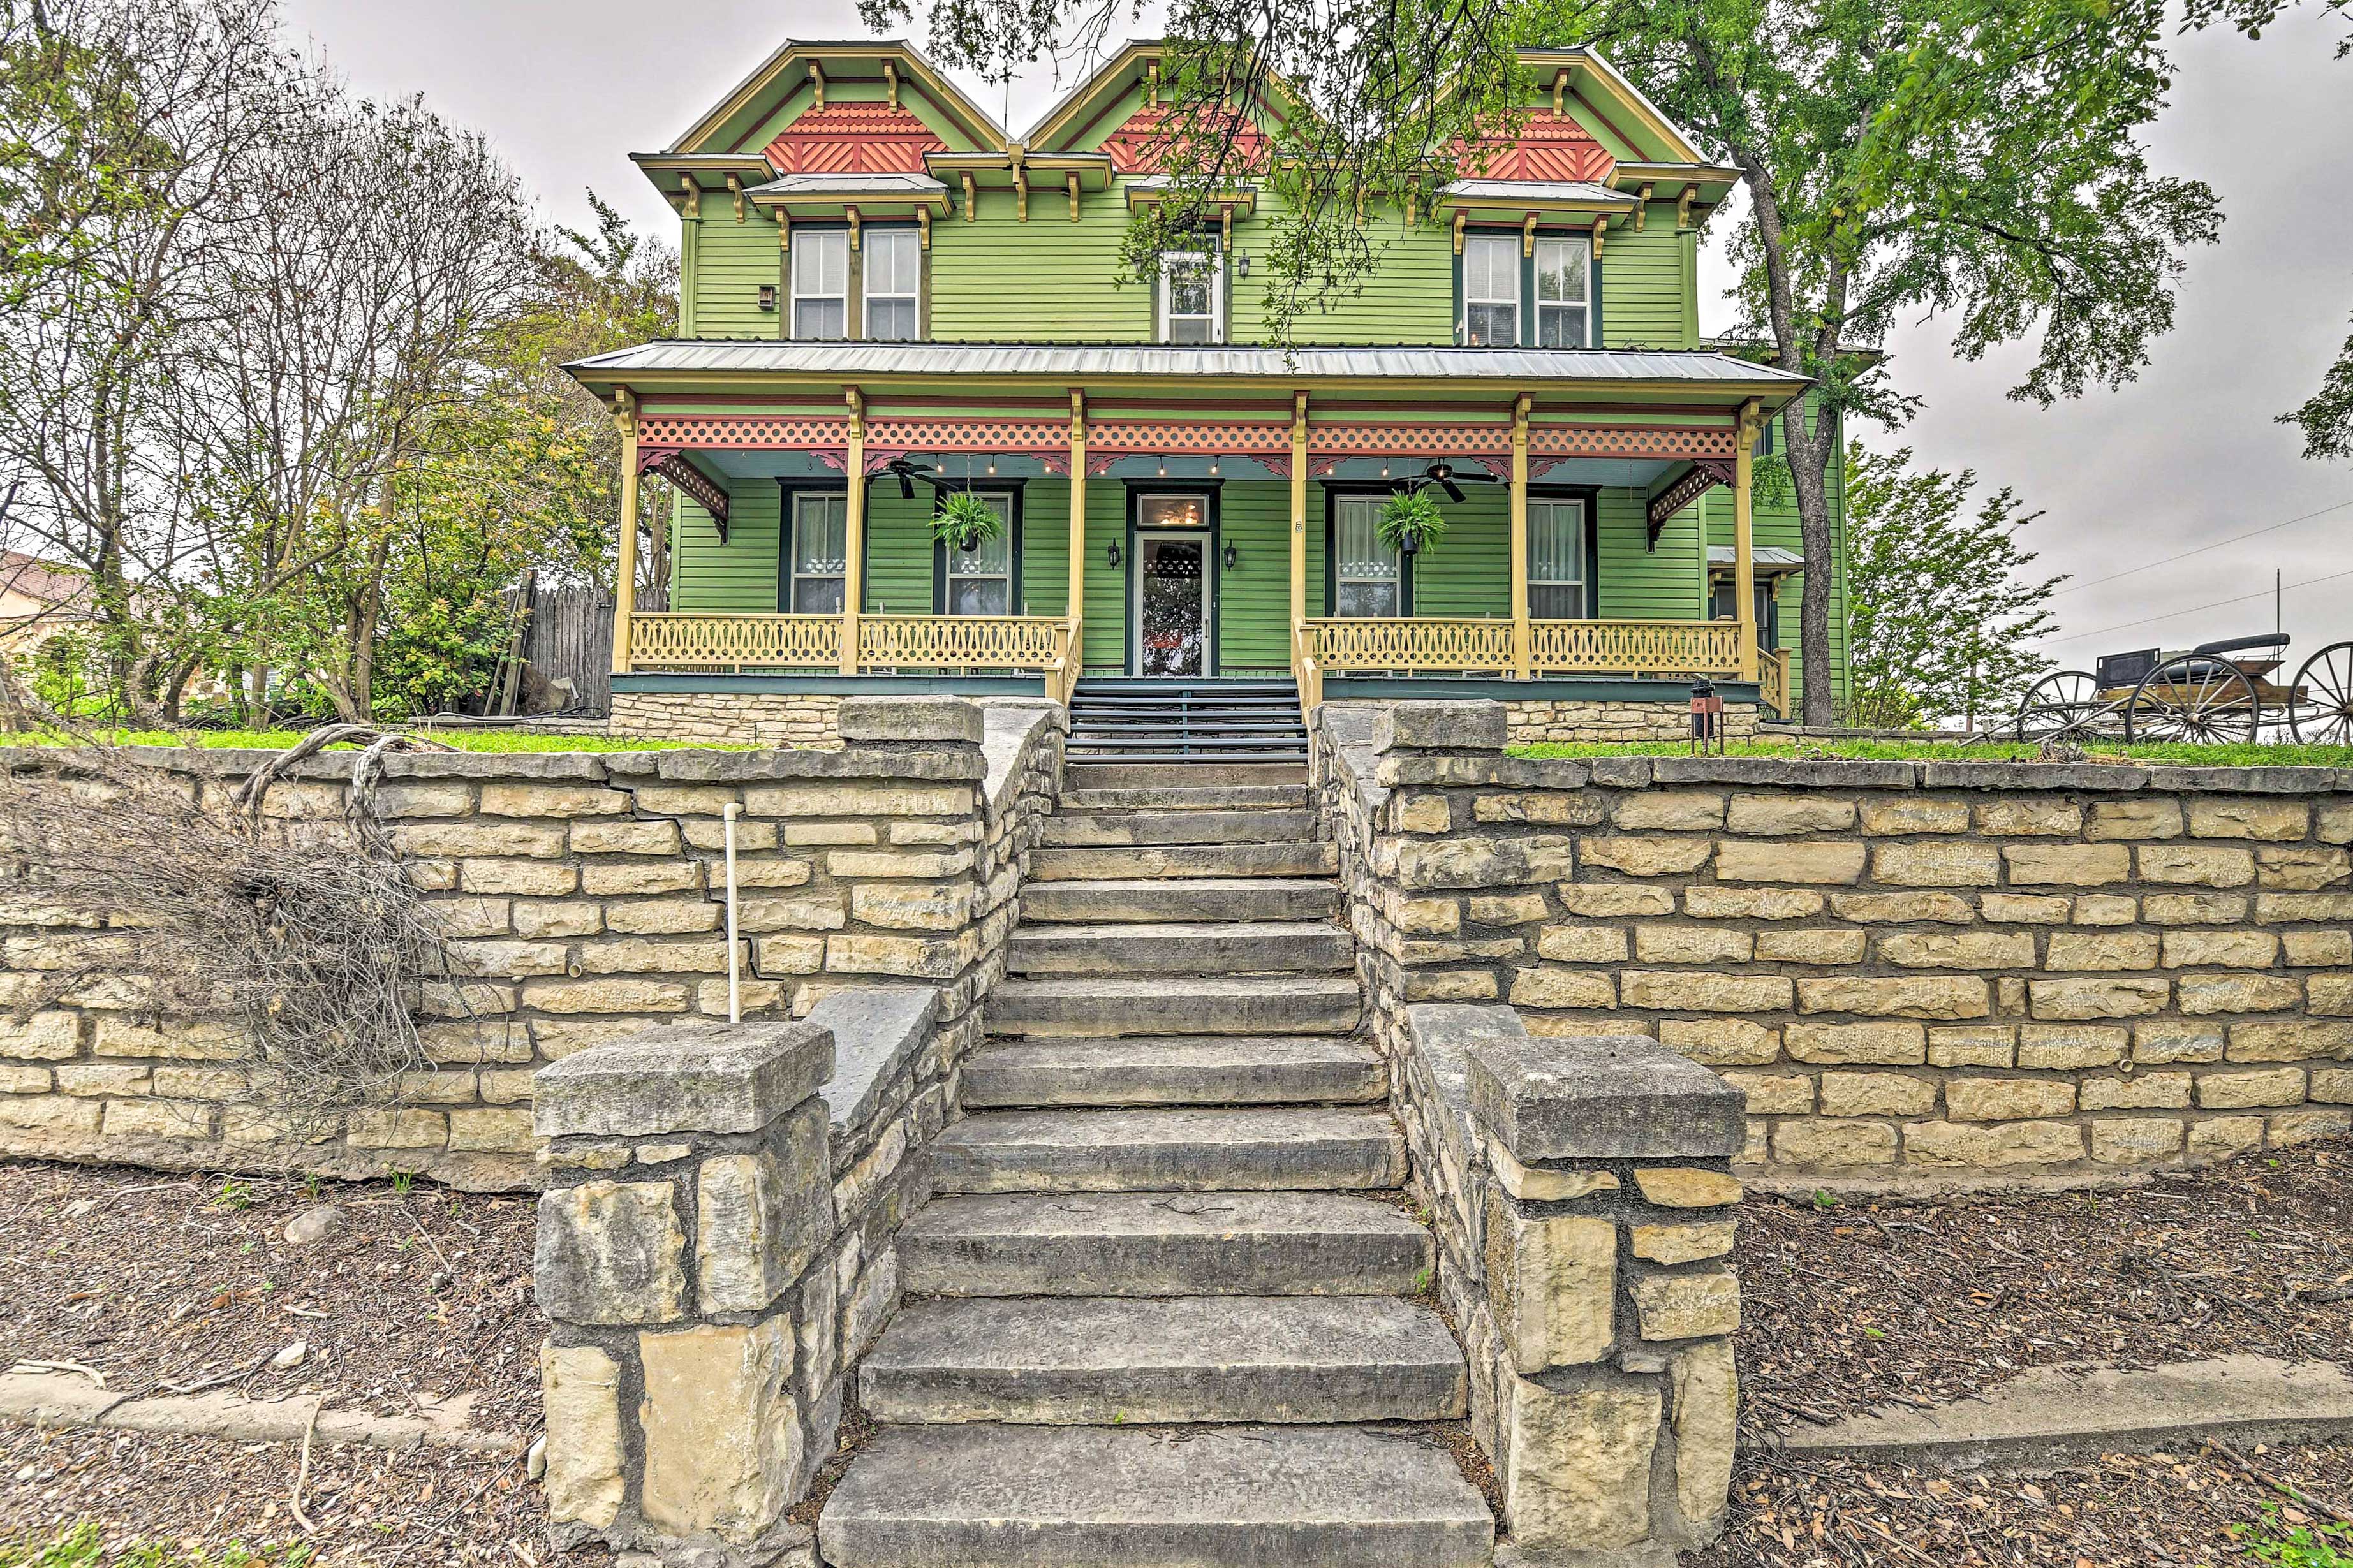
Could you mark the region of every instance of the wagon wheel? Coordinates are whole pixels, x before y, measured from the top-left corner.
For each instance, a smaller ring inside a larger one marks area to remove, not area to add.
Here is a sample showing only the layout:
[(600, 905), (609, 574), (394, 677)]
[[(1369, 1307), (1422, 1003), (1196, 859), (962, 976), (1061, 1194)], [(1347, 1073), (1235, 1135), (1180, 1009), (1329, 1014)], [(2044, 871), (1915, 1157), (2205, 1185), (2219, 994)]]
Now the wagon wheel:
[(2308, 658), (2299, 669), (2293, 685), (2288, 721), (2292, 736), (2299, 742), (2343, 745), (2353, 744), (2353, 640), (2326, 647)]
[(2099, 684), (2092, 674), (2078, 670), (2062, 670), (2044, 677), (2029, 689), (2014, 721), (2018, 740), (2029, 742), (2073, 735), (2115, 734), (2122, 728), (2120, 719), (2102, 698)]
[(2252, 681), (2235, 665), (2212, 656), (2190, 654), (2165, 661), (2141, 680), (2126, 708), (2126, 741), (2174, 742), (2204, 744), (2251, 743), (2256, 740), (2262, 720), (2260, 699)]

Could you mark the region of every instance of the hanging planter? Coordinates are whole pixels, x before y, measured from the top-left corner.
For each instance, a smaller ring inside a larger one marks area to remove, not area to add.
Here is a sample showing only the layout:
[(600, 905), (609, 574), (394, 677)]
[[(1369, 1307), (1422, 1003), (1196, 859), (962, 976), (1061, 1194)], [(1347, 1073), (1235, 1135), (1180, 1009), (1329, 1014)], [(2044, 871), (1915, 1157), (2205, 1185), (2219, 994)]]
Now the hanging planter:
[(1439, 505), (1426, 489), (1401, 492), (1391, 498), (1377, 521), (1377, 534), (1384, 546), (1411, 557), (1425, 548), (1438, 544), (1449, 524)]
[(957, 552), (969, 552), (1001, 535), (1004, 524), (1000, 513), (979, 496), (968, 491), (956, 491), (945, 495), (934, 519), (934, 538)]

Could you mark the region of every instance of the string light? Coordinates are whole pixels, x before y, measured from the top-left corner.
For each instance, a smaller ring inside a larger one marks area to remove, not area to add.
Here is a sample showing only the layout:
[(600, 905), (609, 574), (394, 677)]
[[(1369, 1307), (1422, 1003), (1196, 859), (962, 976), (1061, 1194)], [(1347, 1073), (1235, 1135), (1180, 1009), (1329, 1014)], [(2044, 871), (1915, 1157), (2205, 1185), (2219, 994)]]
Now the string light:
[(1158, 459), (1158, 467), (1157, 471), (1158, 477), (1166, 478), (1167, 472), (1165, 455)]
[(993, 455), (987, 459), (987, 473), (990, 476), (994, 476), (997, 472), (997, 463)]
[(1211, 477), (1218, 477), (1220, 471), (1219, 465), (1219, 458), (1214, 455), (1210, 461), (1208, 472)]

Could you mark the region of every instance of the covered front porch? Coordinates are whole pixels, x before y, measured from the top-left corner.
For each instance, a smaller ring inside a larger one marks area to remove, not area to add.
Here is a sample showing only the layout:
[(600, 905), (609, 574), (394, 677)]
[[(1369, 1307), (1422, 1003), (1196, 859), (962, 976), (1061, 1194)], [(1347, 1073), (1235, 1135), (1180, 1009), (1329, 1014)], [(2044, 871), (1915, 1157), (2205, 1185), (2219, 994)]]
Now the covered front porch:
[[(614, 405), (626, 444), (625, 489), (658, 472), (676, 487), (669, 607), (638, 610), (633, 560), (619, 563), (615, 690), (816, 692), (911, 682), (1033, 690), (1066, 702), (1081, 678), (1292, 679), (1305, 707), (1354, 691), (1470, 682), (1499, 698), (1683, 702), (1690, 676), (1733, 683), (1727, 696), (1787, 708), (1788, 657), (1759, 636), (1774, 603), (1754, 536), (1751, 467), (1760, 421), (1805, 385), (1801, 378), (1715, 354), (1428, 348), (1270, 350), (761, 343), (660, 343), (584, 363), (575, 374)], [(1414, 487), (1429, 491), (1449, 521), (1443, 538), (1414, 552), (1384, 544), (1377, 522), (1390, 495)], [(934, 540), (934, 513), (959, 491), (981, 496), (1002, 520), (998, 538), (967, 551)]]

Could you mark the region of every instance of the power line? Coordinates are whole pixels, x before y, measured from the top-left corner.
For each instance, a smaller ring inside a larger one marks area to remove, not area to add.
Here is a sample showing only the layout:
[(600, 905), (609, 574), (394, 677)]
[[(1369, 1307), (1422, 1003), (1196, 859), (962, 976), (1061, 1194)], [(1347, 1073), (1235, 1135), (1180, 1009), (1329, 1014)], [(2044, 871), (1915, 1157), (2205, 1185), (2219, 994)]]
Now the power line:
[(2061, 596), (2198, 555), (2245, 540), (2280, 530), (2353, 506), (2353, 498), (2316, 511), (2227, 538), (2201, 547), (2152, 562), (2104, 577), (2078, 583), (2059, 590), (2052, 597)]
[[(2170, 619), (2201, 611), (2272, 596), (2260, 592), (2155, 616), (2095, 630), (2046, 640), (2046, 646), (2053, 646)], [(2318, 584), (2353, 575), (2353, 569), (2285, 585), (2281, 592)]]
[(2055, 593), (2053, 597), (2088, 588), (2204, 553), (2248, 539), (2269, 533), (2353, 506), (2353, 498), (2325, 508), (2276, 523), (2232, 536), (2204, 546), (2143, 564), (2108, 576), (2074, 584)]

